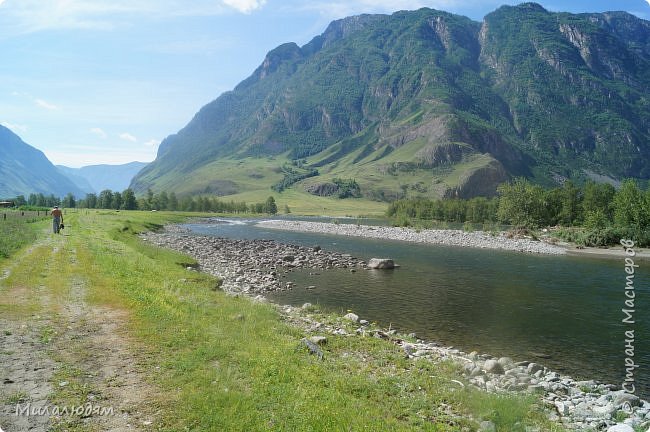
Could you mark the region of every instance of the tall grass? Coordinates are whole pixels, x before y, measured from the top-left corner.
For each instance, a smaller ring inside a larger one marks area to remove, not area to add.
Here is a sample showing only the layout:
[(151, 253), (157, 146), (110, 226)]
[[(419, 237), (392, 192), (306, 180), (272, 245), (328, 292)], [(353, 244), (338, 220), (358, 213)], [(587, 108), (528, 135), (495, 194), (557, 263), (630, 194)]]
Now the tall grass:
[[(45, 216), (37, 217), (36, 215), (30, 216), (23, 216), (18, 212), (5, 212), (0, 212), (0, 259), (7, 258), (24, 246), (33, 243), (36, 239), (40, 231), (46, 227)], [(3, 217), (6, 213), (7, 217)]]

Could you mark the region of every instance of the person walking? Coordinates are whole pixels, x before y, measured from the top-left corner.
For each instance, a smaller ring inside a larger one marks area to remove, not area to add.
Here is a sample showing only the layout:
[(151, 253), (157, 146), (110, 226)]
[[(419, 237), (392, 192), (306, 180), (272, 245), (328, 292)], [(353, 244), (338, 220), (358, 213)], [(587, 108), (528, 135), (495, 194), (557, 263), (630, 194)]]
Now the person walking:
[(53, 221), (53, 232), (56, 233), (60, 233), (60, 228), (63, 223), (63, 214), (61, 210), (60, 210), (58, 206), (54, 206), (54, 208), (51, 212), (51, 214)]

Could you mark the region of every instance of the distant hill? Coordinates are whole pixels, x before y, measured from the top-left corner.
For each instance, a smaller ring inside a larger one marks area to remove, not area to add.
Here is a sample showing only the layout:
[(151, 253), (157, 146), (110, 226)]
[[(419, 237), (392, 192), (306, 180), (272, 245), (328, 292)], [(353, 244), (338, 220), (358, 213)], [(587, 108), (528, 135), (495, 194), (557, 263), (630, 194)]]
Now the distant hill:
[(614, 181), (625, 177), (650, 179), (650, 23), (624, 12), (574, 14), (549, 12), (534, 2), (516, 6), (503, 6), (477, 22), (465, 17), (425, 8), (386, 15), (360, 15), (332, 22), (323, 34), (301, 47), (291, 42), (273, 49), (251, 76), (201, 109), (186, 127), (162, 141), (155, 161), (138, 173), (131, 185), (137, 192), (166, 190), (184, 194), (208, 193), (230, 195), (262, 190), (294, 188), (298, 192), (320, 195), (348, 194), (352, 185), (354, 194), (387, 201), (399, 197), (493, 195), (498, 184), (514, 176), (524, 176), (547, 186), (571, 178), (579, 181), (589, 177)]
[(56, 167), (82, 189), (86, 192), (98, 193), (107, 189), (120, 192), (127, 188), (133, 178), (148, 163), (138, 162), (130, 162), (130, 163), (119, 165), (92, 165), (79, 168), (71, 168), (60, 165)]
[(32, 193), (42, 193), (46, 195), (53, 194), (58, 197), (63, 197), (70, 192), (77, 196), (82, 196), (83, 192), (80, 188), (59, 172), (41, 151), (23, 142), (21, 138), (5, 127), (0, 126), (0, 198), (11, 198), (21, 195), (27, 197)]

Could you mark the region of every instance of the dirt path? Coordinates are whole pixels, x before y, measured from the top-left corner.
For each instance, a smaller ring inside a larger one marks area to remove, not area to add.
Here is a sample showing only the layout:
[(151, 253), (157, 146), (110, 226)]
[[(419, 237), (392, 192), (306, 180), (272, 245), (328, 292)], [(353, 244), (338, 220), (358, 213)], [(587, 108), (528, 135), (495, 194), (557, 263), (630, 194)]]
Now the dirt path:
[[(77, 262), (77, 251), (66, 236), (48, 237), (0, 269), (0, 400), (0, 427), (4, 432), (65, 430), (90, 431), (144, 431), (154, 428), (155, 414), (152, 401), (155, 392), (144, 378), (146, 370), (141, 360), (145, 357), (128, 336), (125, 324), (129, 318), (127, 312), (113, 307), (99, 306), (88, 302), (89, 282), (85, 269)], [(30, 280), (25, 286), (14, 280)]]

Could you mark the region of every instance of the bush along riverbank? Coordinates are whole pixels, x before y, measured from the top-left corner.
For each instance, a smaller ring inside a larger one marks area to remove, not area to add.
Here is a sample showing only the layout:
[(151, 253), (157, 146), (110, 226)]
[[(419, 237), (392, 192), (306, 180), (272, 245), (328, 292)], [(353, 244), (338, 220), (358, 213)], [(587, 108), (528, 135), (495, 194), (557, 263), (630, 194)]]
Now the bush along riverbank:
[[(302, 307), (276, 306), (286, 319), (305, 334), (305, 344), (319, 356), (327, 357), (331, 338), (344, 338), (353, 346), (355, 340), (378, 339), (389, 341), (401, 351), (401, 356), (416, 368), (427, 362), (437, 365), (451, 363), (459, 372), (458, 376), (448, 376), (446, 386), (465, 392), (471, 389), (481, 394), (532, 401), (533, 405), (538, 404), (544, 420), (537, 420), (537, 426), (527, 425), (523, 417), (511, 422), (507, 429), (497, 422), (494, 413), (480, 414), (472, 413), (481, 430), (504, 430), (547, 431), (562, 425), (571, 430), (616, 430), (625, 431), (646, 430), (650, 425), (650, 404), (611, 385), (590, 381), (577, 381), (531, 361), (515, 361), (509, 358), (494, 358), (488, 354), (468, 353), (456, 349), (417, 339), (415, 335), (405, 336), (369, 323), (351, 312), (343, 317), (320, 312), (317, 307), (307, 304)], [(281, 275), (295, 268), (322, 270), (330, 268), (347, 268), (353, 271), (366, 271), (366, 263), (352, 256), (324, 251), (318, 247), (308, 248), (260, 240), (233, 240), (191, 235), (178, 227), (169, 227), (165, 232), (141, 234), (144, 239), (157, 245), (182, 251), (196, 259), (200, 269), (222, 278), (222, 288), (231, 295), (247, 294), (264, 303), (263, 293), (277, 289), (287, 289), (292, 287), (281, 282)], [(357, 361), (365, 361), (364, 354), (352, 351), (346, 354)], [(540, 426), (539, 421), (546, 422), (546, 426)]]
[(650, 188), (642, 188), (633, 180), (622, 181), (619, 190), (609, 184), (588, 181), (580, 187), (567, 180), (562, 186), (547, 190), (522, 178), (518, 178), (498, 187), (498, 196), (494, 198), (448, 199), (435, 200), (421, 199), (408, 199), (393, 201), (385, 214), (398, 226), (429, 226), (433, 224), (450, 222), (493, 226), (497, 223), (536, 231), (545, 227), (556, 227), (553, 234), (562, 240), (571, 242), (581, 247), (597, 247), (618, 245), (621, 239), (631, 239), (640, 247), (650, 247)]

